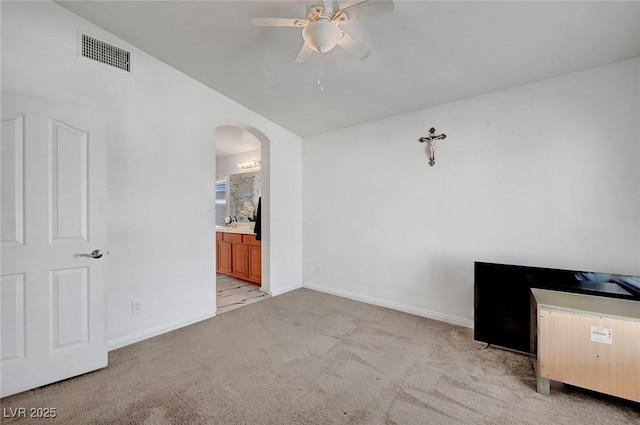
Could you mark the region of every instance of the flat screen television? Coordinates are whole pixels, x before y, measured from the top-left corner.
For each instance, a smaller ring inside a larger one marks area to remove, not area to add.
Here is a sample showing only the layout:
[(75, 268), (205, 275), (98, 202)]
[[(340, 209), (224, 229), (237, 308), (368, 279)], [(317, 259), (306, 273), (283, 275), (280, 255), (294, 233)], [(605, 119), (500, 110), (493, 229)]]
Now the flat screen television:
[(640, 301), (640, 276), (534, 267), (484, 262), (475, 262), (474, 271), (474, 340), (528, 354), (530, 345), (530, 288), (538, 288), (635, 300)]

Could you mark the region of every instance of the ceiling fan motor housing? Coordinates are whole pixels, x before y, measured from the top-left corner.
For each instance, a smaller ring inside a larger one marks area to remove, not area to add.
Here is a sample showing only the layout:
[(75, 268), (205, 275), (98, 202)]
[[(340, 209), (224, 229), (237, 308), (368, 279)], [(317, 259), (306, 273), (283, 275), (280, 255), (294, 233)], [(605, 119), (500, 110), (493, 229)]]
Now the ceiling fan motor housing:
[(341, 32), (337, 25), (326, 18), (321, 18), (313, 22), (309, 22), (304, 28), (302, 32), (303, 38), (308, 45), (310, 47), (317, 52), (322, 53), (328, 52), (335, 47), (341, 36)]

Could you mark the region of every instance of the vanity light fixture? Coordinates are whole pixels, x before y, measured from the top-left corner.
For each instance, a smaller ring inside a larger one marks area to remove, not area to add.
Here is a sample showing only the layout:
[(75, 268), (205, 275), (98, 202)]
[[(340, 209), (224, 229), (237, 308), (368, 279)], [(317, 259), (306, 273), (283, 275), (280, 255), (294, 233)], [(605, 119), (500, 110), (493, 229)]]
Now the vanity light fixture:
[(241, 168), (245, 169), (259, 167), (261, 166), (261, 161), (259, 160), (252, 160), (248, 161), (245, 161), (238, 163), (238, 167)]

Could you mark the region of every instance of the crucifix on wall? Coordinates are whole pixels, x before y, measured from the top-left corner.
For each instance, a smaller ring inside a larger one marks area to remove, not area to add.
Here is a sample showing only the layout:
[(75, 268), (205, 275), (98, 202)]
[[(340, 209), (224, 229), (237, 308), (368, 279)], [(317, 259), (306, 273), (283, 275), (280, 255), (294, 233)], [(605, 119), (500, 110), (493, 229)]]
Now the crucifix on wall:
[(424, 136), (419, 139), (419, 142), (427, 142), (428, 146), (429, 156), (429, 165), (434, 167), (435, 163), (435, 152), (434, 150), (435, 140), (441, 140), (447, 138), (446, 134), (435, 135), (435, 128), (430, 128), (428, 136)]

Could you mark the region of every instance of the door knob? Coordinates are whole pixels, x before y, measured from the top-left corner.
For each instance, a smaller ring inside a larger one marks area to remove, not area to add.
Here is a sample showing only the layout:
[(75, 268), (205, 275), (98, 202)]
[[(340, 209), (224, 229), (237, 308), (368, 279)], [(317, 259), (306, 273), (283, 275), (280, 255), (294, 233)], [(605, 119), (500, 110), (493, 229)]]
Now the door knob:
[(84, 254), (86, 253), (81, 254), (77, 254), (78, 257), (82, 257), (98, 259), (102, 257), (103, 256), (103, 252), (100, 250), (96, 249), (89, 254)]

